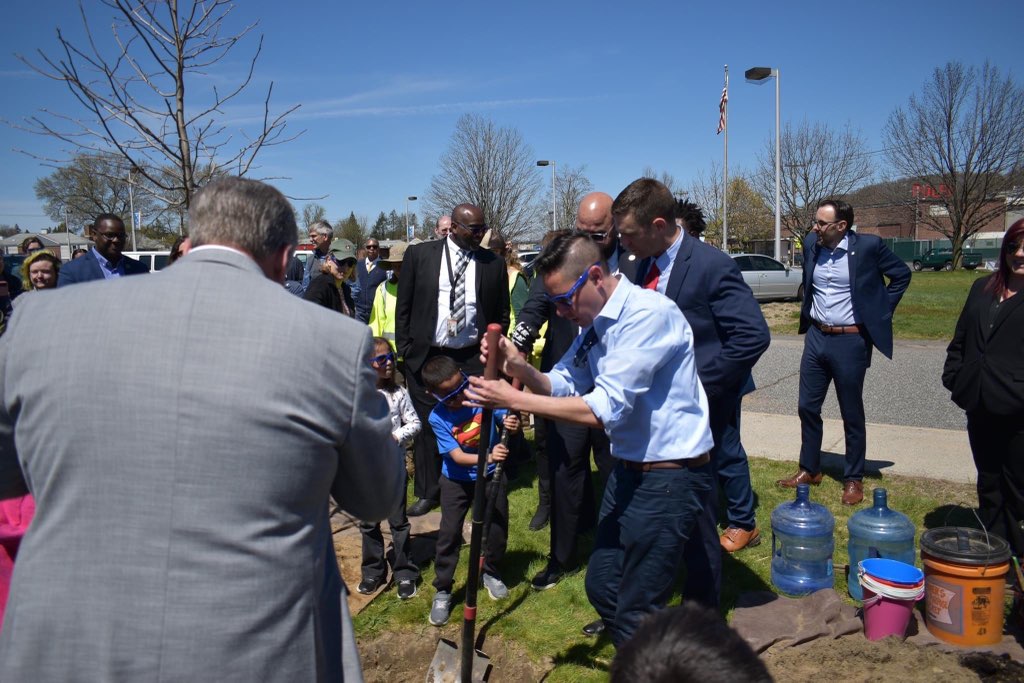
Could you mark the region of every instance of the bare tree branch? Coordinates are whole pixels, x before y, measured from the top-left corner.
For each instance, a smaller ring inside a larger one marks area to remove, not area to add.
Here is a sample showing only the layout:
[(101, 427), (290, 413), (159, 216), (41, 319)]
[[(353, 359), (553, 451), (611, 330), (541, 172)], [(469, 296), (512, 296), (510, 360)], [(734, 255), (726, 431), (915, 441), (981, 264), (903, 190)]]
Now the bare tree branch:
[(1024, 179), (1024, 90), (988, 62), (980, 70), (957, 62), (950, 62), (935, 70), (920, 94), (911, 95), (905, 107), (898, 108), (890, 115), (884, 131), (888, 159), (895, 172), (919, 185), (918, 196), (904, 194), (898, 200), (914, 206), (925, 193), (928, 203), (939, 210), (918, 212), (918, 219), (952, 240), (954, 266), (959, 268), (964, 241), (1006, 211), (1006, 195), (1020, 193), (1016, 189)]
[[(68, 146), (66, 162), (84, 154), (119, 154), (167, 203), (178, 202), (186, 211), (195, 190), (213, 177), (230, 171), (242, 176), (251, 172), (258, 153), (266, 147), (287, 143), (302, 133), (286, 134), (288, 116), (300, 106), (294, 105), (275, 115), (271, 110), (272, 82), (267, 88), (261, 121), (254, 129), (231, 131), (223, 121), (224, 107), (244, 92), (251, 83), (264, 41), (261, 35), (241, 79), (224, 94), (215, 85), (203, 90), (199, 78), (227, 57), (258, 25), (254, 22), (229, 35), (224, 34), (225, 21), (236, 6), (229, 0), (106, 0), (88, 5), (112, 12), (111, 41), (96, 38), (84, 0), (79, 0), (79, 13), (86, 33), (82, 46), (74, 44), (58, 29), (56, 33), (60, 58), (39, 50), (37, 63), (19, 55), (20, 59), (41, 75), (64, 84), (84, 110), (81, 118), (45, 110), (16, 127), (60, 140)], [(233, 143), (233, 132), (243, 136), (241, 144)]]
[[(838, 131), (823, 123), (804, 120), (795, 128), (789, 123), (785, 124), (780, 141), (782, 161), (780, 191), (782, 210), (782, 229), (801, 241), (809, 229), (819, 202), (830, 197), (842, 198), (867, 182), (873, 175), (873, 163), (864, 138), (848, 125)], [(757, 157), (757, 167), (749, 180), (761, 196), (771, 212), (775, 211), (775, 140), (770, 138), (765, 143)]]
[(480, 116), (466, 114), (458, 120), (448, 148), (439, 161), (440, 172), (433, 177), (423, 209), (430, 215), (448, 215), (456, 205), (466, 202), (475, 204), (483, 210), (487, 223), (509, 241), (515, 241), (519, 236), (535, 231), (540, 222), (536, 203), (542, 177), (536, 171), (534, 154), (515, 128), (499, 128), (491, 121)]

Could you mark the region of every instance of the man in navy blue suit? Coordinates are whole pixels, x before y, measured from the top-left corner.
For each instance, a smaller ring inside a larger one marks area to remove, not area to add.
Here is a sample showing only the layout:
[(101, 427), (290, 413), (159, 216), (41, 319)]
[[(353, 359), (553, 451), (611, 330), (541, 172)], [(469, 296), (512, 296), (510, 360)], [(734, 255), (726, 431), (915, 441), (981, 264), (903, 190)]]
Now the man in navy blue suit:
[(100, 214), (89, 228), (89, 233), (94, 245), (84, 257), (70, 261), (62, 266), (58, 278), (58, 287), (94, 280), (111, 279), (137, 274), (148, 273), (149, 268), (137, 261), (121, 254), (127, 239), (125, 226), (121, 218), (112, 214)]
[(800, 370), (799, 413), (801, 424), (800, 469), (794, 476), (777, 482), (780, 486), (793, 488), (802, 483), (817, 485), (822, 479), (820, 461), (823, 432), (821, 408), (830, 383), (834, 383), (844, 425), (846, 451), (842, 503), (854, 506), (863, 500), (863, 478), (866, 450), (866, 432), (863, 402), (863, 385), (873, 346), (890, 359), (893, 352), (892, 315), (910, 283), (912, 271), (875, 235), (859, 235), (851, 230), (855, 220), (852, 207), (842, 200), (828, 199), (819, 203), (812, 230), (805, 239), (803, 273), (805, 297), (802, 305), (799, 332), (806, 335)]
[[(612, 212), (623, 246), (643, 261), (638, 270), (637, 282), (646, 288), (655, 289), (675, 301), (693, 330), (698, 375), (709, 402), (711, 430), (715, 445), (710, 458), (717, 471), (745, 471), (749, 489), (749, 472), (745, 458), (737, 464), (722, 450), (723, 436), (729, 425), (739, 431), (739, 400), (752, 368), (770, 344), (770, 333), (759, 307), (735, 262), (728, 255), (686, 234), (676, 222), (676, 202), (670, 190), (659, 181), (641, 177), (622, 191), (613, 204)], [(684, 554), (688, 574), (684, 597), (717, 607), (721, 581), (721, 542), (718, 535), (715, 496), (698, 521), (699, 534), (688, 540)], [(751, 508), (747, 541), (758, 542)]]

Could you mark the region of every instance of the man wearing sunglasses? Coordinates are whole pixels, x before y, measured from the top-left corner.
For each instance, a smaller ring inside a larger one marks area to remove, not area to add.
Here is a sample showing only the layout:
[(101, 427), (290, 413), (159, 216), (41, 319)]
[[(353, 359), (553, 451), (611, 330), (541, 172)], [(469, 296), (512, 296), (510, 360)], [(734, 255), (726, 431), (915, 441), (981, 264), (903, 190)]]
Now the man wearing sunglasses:
[(357, 261), (356, 268), (356, 280), (358, 284), (358, 293), (356, 297), (356, 319), (368, 324), (375, 294), (379, 285), (388, 279), (387, 268), (381, 265), (379, 241), (375, 238), (370, 237), (363, 243), (366, 255), (364, 259)]
[[(602, 430), (568, 423), (542, 420), (544, 448), (538, 450), (538, 485), (540, 505), (533, 520), (544, 519), (550, 514), (550, 552), (547, 565), (533, 577), (531, 584), (535, 590), (547, 590), (554, 587), (565, 574), (576, 567), (577, 539), (595, 526), (597, 513), (590, 469), (590, 461), (592, 452), (603, 486), (613, 465), (607, 437)], [(515, 330), (510, 336), (519, 350), (529, 357), (543, 324), (548, 323), (540, 369), (548, 372), (571, 345), (579, 333), (579, 327), (567, 318), (561, 317), (545, 292), (542, 278), (534, 278), (527, 301), (519, 313)], [(594, 242), (612, 274), (620, 272), (632, 282), (638, 261), (621, 247), (611, 216), (612, 197), (604, 192), (594, 192), (585, 196), (579, 205), (576, 218), (576, 231)], [(589, 636), (601, 630), (602, 622), (597, 621), (584, 627)], [(539, 523), (531, 520), (531, 528), (541, 528)]]
[(58, 287), (81, 282), (105, 279), (112, 279), (149, 272), (148, 268), (137, 260), (121, 255), (128, 237), (122, 218), (112, 214), (100, 214), (89, 228), (89, 235), (94, 244), (85, 258), (73, 260), (62, 267), (58, 276)]
[(844, 423), (845, 447), (844, 487), (841, 500), (844, 505), (855, 505), (863, 501), (863, 477), (866, 453), (866, 429), (863, 402), (863, 384), (874, 346), (890, 360), (893, 352), (892, 315), (911, 281), (911, 270), (875, 235), (858, 235), (851, 230), (854, 223), (854, 209), (843, 200), (827, 199), (818, 204), (814, 222), (804, 242), (803, 280), (805, 295), (801, 309), (799, 332), (807, 335), (801, 360), (798, 410), (801, 422), (800, 470), (792, 476), (777, 482), (779, 486), (791, 488), (803, 483), (818, 485), (822, 479), (820, 463), (823, 428), (821, 410), (829, 385), (833, 383)]
[(466, 396), (474, 405), (509, 408), (606, 431), (615, 461), (602, 501), (597, 533), (586, 574), (586, 592), (617, 647), (627, 641), (647, 614), (663, 607), (671, 595), (684, 544), (709, 497), (713, 481), (709, 453), (713, 443), (709, 426), (707, 398), (697, 377), (693, 334), (684, 316), (672, 302), (609, 272), (594, 241), (582, 235), (564, 234), (554, 238), (537, 259), (537, 270), (557, 314), (581, 326), (582, 333), (549, 373), (541, 373), (526, 362), (507, 338), (501, 338), (498, 349), (482, 348), (483, 354), (501, 353), (505, 374), (521, 380), (531, 393), (515, 391), (506, 381), (471, 377)]
[(473, 204), (460, 204), (451, 212), (451, 229), (446, 238), (410, 246), (404, 257), (395, 314), (396, 352), (404, 361), (403, 373), (423, 428), (414, 445), (414, 493), (419, 499), (409, 507), (408, 516), (423, 515), (439, 504), (441, 464), (436, 438), (429, 425), (429, 415), (436, 402), (425, 389), (420, 372), (425, 362), (434, 356), (447, 356), (468, 374), (481, 374), (482, 370), (477, 351), (482, 334), (488, 324), (497, 323), (507, 330), (510, 306), (505, 261), (479, 246), (488, 227), (481, 209)]

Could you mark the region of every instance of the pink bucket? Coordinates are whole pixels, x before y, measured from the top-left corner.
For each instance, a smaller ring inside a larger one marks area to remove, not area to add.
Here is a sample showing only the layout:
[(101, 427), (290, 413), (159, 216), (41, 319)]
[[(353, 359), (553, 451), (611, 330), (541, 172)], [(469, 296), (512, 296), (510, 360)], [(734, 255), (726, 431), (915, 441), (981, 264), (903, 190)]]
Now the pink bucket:
[(901, 638), (905, 636), (915, 603), (922, 599), (923, 595), (913, 599), (896, 599), (885, 596), (877, 595), (865, 586), (863, 590), (863, 618), (866, 638), (871, 641), (879, 640), (886, 637), (895, 635)]
[(922, 579), (912, 584), (899, 585), (884, 581), (868, 572), (864, 566), (866, 561), (860, 563), (858, 567), (860, 586), (864, 594), (864, 636), (869, 640), (880, 640), (889, 636), (897, 636), (901, 638), (906, 635), (906, 628), (910, 623), (910, 616), (913, 612), (913, 604), (925, 597), (925, 585), (924, 574), (918, 569)]

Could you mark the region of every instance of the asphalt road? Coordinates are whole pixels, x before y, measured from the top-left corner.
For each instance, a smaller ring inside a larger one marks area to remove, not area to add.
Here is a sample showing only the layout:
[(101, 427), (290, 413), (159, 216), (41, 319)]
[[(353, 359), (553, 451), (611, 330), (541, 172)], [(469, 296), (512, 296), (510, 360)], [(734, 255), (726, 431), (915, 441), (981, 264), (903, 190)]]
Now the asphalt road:
[[(875, 349), (865, 383), (864, 399), (867, 423), (899, 425), (955, 430), (965, 430), (966, 426), (965, 414), (950, 401), (948, 392), (941, 384), (941, 374), (947, 341), (902, 341), (896, 340), (894, 357), (891, 361)], [(743, 410), (797, 417), (800, 360), (803, 349), (803, 336), (773, 336), (772, 343), (753, 370), (757, 390), (744, 398)], [(830, 387), (823, 410), (823, 418), (841, 419), (834, 389)]]

